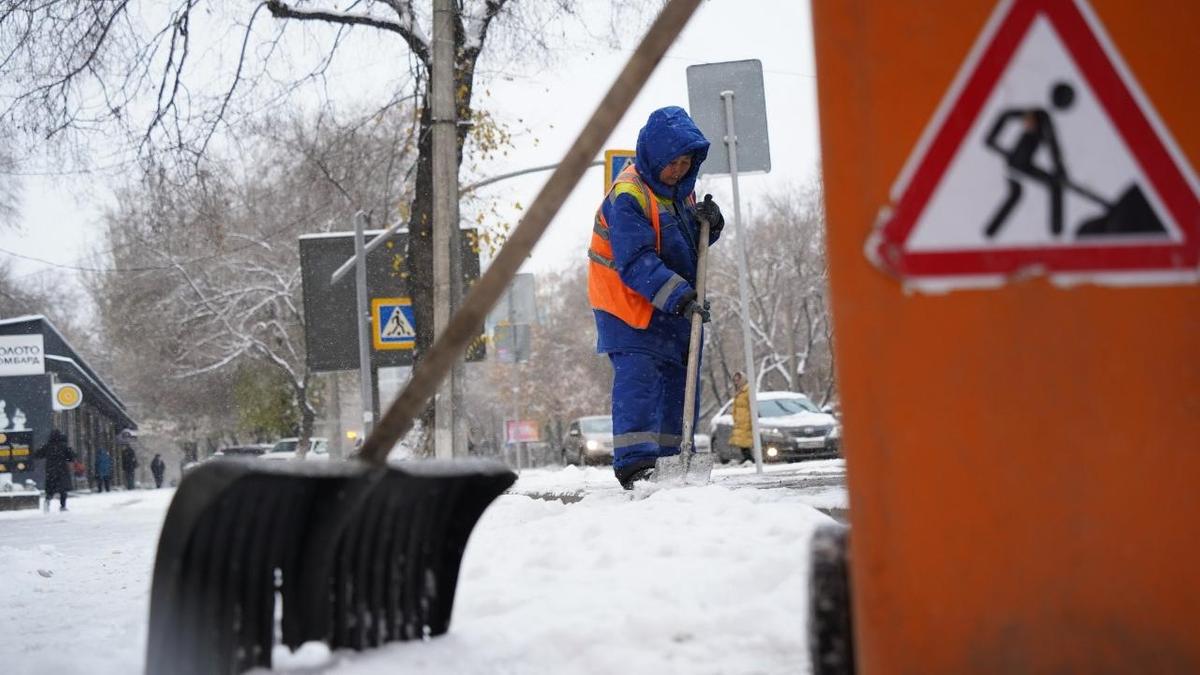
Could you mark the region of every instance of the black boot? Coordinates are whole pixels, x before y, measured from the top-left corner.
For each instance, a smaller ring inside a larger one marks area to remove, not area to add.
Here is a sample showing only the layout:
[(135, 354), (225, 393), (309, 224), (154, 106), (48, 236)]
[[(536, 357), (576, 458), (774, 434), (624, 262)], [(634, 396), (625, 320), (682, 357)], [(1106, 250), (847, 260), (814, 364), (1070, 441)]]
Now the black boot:
[(621, 470), (616, 471), (616, 477), (625, 490), (632, 490), (635, 482), (651, 480), (653, 476), (655, 464), (655, 460), (644, 460), (635, 463)]

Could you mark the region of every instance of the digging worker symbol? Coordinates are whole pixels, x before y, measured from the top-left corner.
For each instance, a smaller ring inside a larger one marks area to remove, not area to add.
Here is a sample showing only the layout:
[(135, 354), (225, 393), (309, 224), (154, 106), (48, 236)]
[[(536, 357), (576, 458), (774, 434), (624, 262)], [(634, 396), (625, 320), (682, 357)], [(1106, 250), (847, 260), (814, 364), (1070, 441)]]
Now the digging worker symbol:
[(708, 311), (698, 303), (695, 289), (698, 255), (699, 216), (710, 223), (709, 245), (717, 240), (724, 223), (719, 209), (709, 196), (697, 205), (693, 191), (701, 163), (707, 158), (709, 143), (682, 107), (667, 107), (653, 112), (638, 136), (635, 160), (617, 177), (596, 214), (589, 252), (589, 299), (594, 312), (598, 336), (597, 352), (608, 354), (614, 373), (612, 396), (614, 472), (627, 490), (637, 481), (651, 477), (657, 457), (677, 454), (681, 443), (683, 406), (691, 318), (694, 313), (708, 320)]
[[(1043, 185), (1049, 191), (1049, 228), (1054, 237), (1061, 236), (1063, 229), (1063, 187), (1068, 179), (1053, 120), (1047, 110), (1040, 108), (1027, 109), (1009, 109), (1000, 114), (985, 142), (989, 148), (1003, 155), (1012, 174), (1007, 178), (1009, 193), (985, 229), (985, 234), (990, 238), (998, 234), (1022, 196), (1022, 185), (1013, 174), (1026, 177)], [(1070, 108), (1074, 99), (1074, 91), (1068, 84), (1060, 83), (1052, 90), (1051, 99), (1055, 108), (1062, 111)], [(1001, 147), (997, 140), (1007, 125), (1014, 119), (1019, 119), (1022, 125), (1022, 132), (1014, 147), (1008, 150)], [(1049, 172), (1035, 164), (1035, 155), (1042, 146), (1049, 152), (1051, 166)]]
[[(1042, 107), (1028, 108), (1011, 108), (1001, 112), (985, 140), (986, 147), (1003, 156), (1009, 170), (1008, 193), (983, 231), (987, 238), (994, 238), (1004, 226), (1022, 197), (1023, 189), (1018, 177), (1038, 183), (1046, 189), (1049, 199), (1049, 231), (1056, 238), (1061, 237), (1064, 230), (1064, 190), (1068, 189), (1103, 209), (1101, 215), (1082, 222), (1074, 232), (1077, 237), (1116, 234), (1163, 234), (1165, 230), (1137, 183), (1130, 184), (1116, 201), (1112, 202), (1073, 180), (1069, 176), (1051, 112)], [(1072, 107), (1076, 97), (1074, 88), (1066, 82), (1057, 82), (1051, 89), (1050, 102), (1057, 113), (1064, 113)], [(1012, 148), (1003, 148), (997, 140), (1013, 120), (1019, 120), (1022, 133)], [(1050, 165), (1048, 169), (1039, 166), (1036, 160), (1039, 150), (1045, 148)]]

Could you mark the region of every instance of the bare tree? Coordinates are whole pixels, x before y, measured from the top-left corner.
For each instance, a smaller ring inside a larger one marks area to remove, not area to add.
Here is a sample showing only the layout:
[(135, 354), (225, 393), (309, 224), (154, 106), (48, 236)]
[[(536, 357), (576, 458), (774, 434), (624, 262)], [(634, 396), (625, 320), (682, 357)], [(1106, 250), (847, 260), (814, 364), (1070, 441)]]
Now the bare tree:
[[(425, 4), (407, 0), (265, 0), (251, 5), (216, 1), (174, 0), (162, 4), (143, 0), (0, 0), (0, 126), (9, 124), (40, 145), (50, 139), (78, 157), (85, 135), (118, 129), (156, 182), (185, 190), (191, 181), (212, 189), (214, 169), (205, 163), (214, 147), (238, 143), (233, 131), (258, 118), (262, 110), (311, 98), (332, 107), (328, 89), (338, 56), (359, 47), (356, 57), (365, 65), (383, 61), (390, 67), (390, 79), (380, 86), (379, 114), (408, 113), (417, 161), (396, 167), (412, 184), (407, 206), (394, 205), (386, 196), (376, 221), (408, 220), (406, 261), (409, 289), (415, 298), (432, 298), (433, 222), (430, 12)], [(499, 63), (545, 59), (563, 18), (576, 18), (586, 5), (580, 0), (458, 0), (454, 29), (458, 164), (471, 131), (491, 121), (474, 103), (476, 80), (485, 45)], [(638, 30), (645, 17), (625, 10), (645, 4), (645, 0), (615, 0), (606, 7), (609, 35)], [(415, 302), (417, 359), (433, 340), (433, 303)], [(352, 204), (348, 193), (343, 207), (372, 208), (377, 202)], [(220, 228), (221, 222), (209, 220), (204, 226)]]
[[(392, 37), (408, 58), (397, 63), (381, 112), (401, 102), (416, 101), (413, 125), (418, 160), (409, 168), (416, 183), (408, 207), (377, 214), (384, 221), (397, 212), (411, 222), (407, 255), (413, 294), (422, 298), (432, 292), (432, 183), (430, 87), (430, 13), (424, 4), (406, 0), (268, 0), (252, 5), (176, 0), (162, 6), (145, 0), (0, 0), (0, 83), (0, 125), (9, 124), (33, 139), (78, 138), (90, 132), (120, 128), (155, 171), (181, 160), (189, 178), (203, 172), (200, 164), (223, 129), (236, 125), (266, 107), (293, 100), (298, 91), (322, 98), (332, 63), (353, 36), (359, 45), (378, 36)], [(552, 20), (575, 16), (578, 0), (459, 0), (454, 33), (459, 156), (470, 129), (482, 118), (472, 104), (477, 70), (484, 48), (525, 59), (546, 55)], [(428, 303), (415, 303), (418, 353), (432, 342), (432, 306)], [(303, 30), (303, 50), (288, 42), (289, 26)], [(637, 0), (613, 3), (614, 17)], [(272, 59), (298, 61), (272, 70)], [(643, 20), (636, 15), (624, 18), (626, 25)]]
[[(821, 405), (834, 396), (832, 349), (832, 330), (828, 300), (828, 276), (825, 250), (824, 217), (820, 184), (771, 194), (764, 201), (765, 207), (746, 225), (749, 267), (750, 322), (758, 387), (763, 390), (780, 389), (805, 392)], [(735, 245), (715, 246), (710, 268), (714, 324), (709, 337), (710, 356), (707, 361), (705, 378), (719, 403), (732, 395), (732, 373), (742, 370), (741, 321)]]
[(477, 436), (486, 436), (484, 429), (490, 429), (498, 441), (502, 441), (499, 426), (493, 422), (511, 417), (515, 409), (519, 409), (522, 417), (538, 421), (544, 431), (543, 439), (561, 448), (561, 435), (570, 419), (585, 415), (606, 414), (611, 408), (612, 373), (607, 358), (595, 351), (596, 339), (592, 312), (588, 303), (586, 265), (580, 264), (559, 272), (540, 275), (537, 281), (537, 298), (540, 322), (531, 327), (531, 347), (528, 361), (518, 364), (493, 362), (471, 365), (480, 375), (471, 378), (469, 415)]
[[(316, 380), (306, 360), (297, 235), (345, 225), (337, 205), (407, 197), (402, 177), (393, 172), (395, 147), (380, 140), (395, 137), (395, 122), (370, 116), (342, 126), (322, 117), (307, 123), (298, 118), (263, 121), (253, 138), (244, 139), (237, 159), (182, 187), (150, 177), (123, 190), (119, 207), (105, 218), (114, 270), (99, 275), (93, 284), (102, 326), (114, 345), (128, 354), (154, 355), (157, 372), (169, 374), (169, 382), (141, 381), (143, 399), (159, 401), (161, 387), (207, 386), (252, 362), (273, 371), (289, 390), (299, 419), (298, 435), (307, 440), (317, 413)], [(232, 386), (217, 391), (232, 399)]]
[(9, 150), (0, 145), (0, 228), (12, 227), (16, 224), (18, 219), (21, 199), (21, 186), (16, 171), (17, 167), (16, 162)]

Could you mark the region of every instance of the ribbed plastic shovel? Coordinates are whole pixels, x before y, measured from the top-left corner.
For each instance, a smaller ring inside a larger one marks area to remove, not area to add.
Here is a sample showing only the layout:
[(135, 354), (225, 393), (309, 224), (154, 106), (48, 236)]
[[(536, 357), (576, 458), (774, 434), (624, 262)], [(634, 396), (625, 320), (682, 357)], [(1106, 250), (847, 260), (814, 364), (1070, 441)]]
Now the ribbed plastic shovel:
[[(694, 426), (696, 395), (702, 336), (702, 318), (698, 313), (691, 316), (691, 327), (685, 384), (681, 445), (679, 454), (657, 458), (652, 478), (654, 482), (671, 485), (705, 485), (709, 483), (713, 466), (712, 453), (696, 453), (694, 443)], [(700, 218), (701, 223), (698, 243), (696, 301), (703, 306), (705, 301), (707, 256), (710, 225), (706, 219)], [(706, 200), (711, 200), (711, 195), (706, 195)]]
[(365, 648), (389, 641), (426, 638), (447, 631), (463, 549), (480, 513), (516, 479), (505, 466), (491, 461), (385, 463), (388, 452), (408, 431), (530, 252), (698, 5), (700, 0), (670, 0), (515, 230), (416, 368), (408, 385), (387, 410), (361, 449), (361, 461), (328, 463), (240, 461), (207, 462), (191, 471), (180, 484), (163, 525), (153, 577), (146, 669), (149, 674), (232, 673), (270, 665), (273, 645), (297, 646), (308, 640), (322, 640), (334, 648)]
[(147, 667), (149, 673), (232, 673), (270, 665), (273, 644), (295, 648), (310, 640), (326, 642), (331, 648), (365, 649), (388, 642), (443, 634), (448, 628), (461, 559), (470, 533), (486, 506), (513, 483), (515, 475), (501, 463), (489, 461), (411, 462), (377, 468), (361, 462), (267, 462), (260, 460), (229, 460), (202, 464), (187, 475), (168, 511), (159, 544), (152, 588)]

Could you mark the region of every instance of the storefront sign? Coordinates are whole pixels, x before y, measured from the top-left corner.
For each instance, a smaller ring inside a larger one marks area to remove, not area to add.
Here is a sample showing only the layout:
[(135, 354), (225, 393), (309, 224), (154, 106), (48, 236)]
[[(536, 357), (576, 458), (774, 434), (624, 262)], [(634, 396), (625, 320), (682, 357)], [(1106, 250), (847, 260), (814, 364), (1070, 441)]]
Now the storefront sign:
[(70, 410), (78, 407), (82, 401), (82, 391), (77, 385), (69, 383), (53, 385), (52, 404), (54, 410), (59, 411)]
[(44, 343), (42, 334), (34, 335), (20, 335), (0, 336), (0, 376), (13, 376), (41, 374), (45, 371), (44, 358)]
[(0, 472), (9, 473), (27, 471), (31, 461), (32, 431), (10, 432), (0, 432)]

